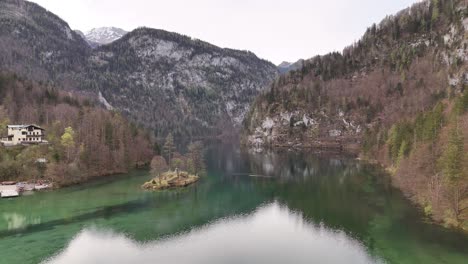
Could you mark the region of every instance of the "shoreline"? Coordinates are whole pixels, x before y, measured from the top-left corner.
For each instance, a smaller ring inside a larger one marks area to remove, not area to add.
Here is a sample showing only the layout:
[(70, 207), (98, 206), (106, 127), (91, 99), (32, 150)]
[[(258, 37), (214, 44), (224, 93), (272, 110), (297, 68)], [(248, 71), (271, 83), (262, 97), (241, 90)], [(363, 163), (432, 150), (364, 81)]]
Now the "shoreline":
[[(365, 162), (372, 165), (377, 166), (382, 169), (384, 173), (388, 174), (391, 180), (391, 183), (393, 187), (398, 189), (408, 201), (416, 207), (420, 211), (421, 215), (427, 217), (434, 224), (442, 227), (448, 229), (454, 230), (468, 234), (468, 230), (465, 229), (460, 226), (448, 226), (444, 225), (443, 221), (435, 219), (433, 215), (427, 215), (424, 211), (424, 205), (419, 202), (414, 198), (415, 194), (405, 188), (396, 184), (395, 177), (396, 177), (395, 172), (392, 168), (385, 165), (377, 159), (373, 159), (367, 158), (362, 155), (362, 151), (357, 151), (353, 147), (350, 152), (349, 149), (323, 148), (317, 149), (312, 145), (305, 145), (299, 146), (296, 144), (292, 146), (290, 145), (270, 145), (262, 147), (260, 152), (256, 151), (256, 152), (261, 153), (266, 150), (284, 150), (311, 151), (317, 154), (323, 154), (353, 156), (356, 160)], [(251, 149), (256, 150), (255, 146), (244, 145), (247, 149)]]
[(455, 225), (446, 226), (442, 220), (435, 219), (434, 215), (430, 214), (429, 215), (424, 212), (424, 204), (422, 204), (416, 199), (416, 195), (409, 190), (408, 190), (403, 186), (398, 185), (395, 180), (396, 172), (394, 168), (386, 166), (381, 162), (377, 160), (373, 159), (360, 158), (360, 160), (379, 167), (386, 173), (388, 174), (391, 179), (392, 186), (396, 188), (402, 192), (403, 196), (407, 199), (416, 207), (420, 210), (421, 214), (431, 220), (432, 223), (440, 226), (444, 228), (449, 229), (460, 231), (468, 235), (468, 230), (463, 228), (462, 226), (453, 226)]
[[(67, 188), (72, 187), (81, 186), (89, 184), (102, 180), (113, 180), (111, 178), (117, 178), (121, 176), (131, 172), (132, 170), (125, 171), (120, 171), (95, 174), (75, 180), (76, 181), (69, 181), (65, 183), (59, 183), (59, 181), (45, 180), (41, 180), (48, 185), (46, 188), (32, 189), (34, 190), (26, 189), (20, 190), (20, 187), (17, 185), (37, 185), (33, 182), (42, 181), (40, 180), (26, 180), (10, 181), (15, 183), (14, 184), (8, 185), (2, 185), (0, 182), (0, 187), (9, 186), (13, 186), (4, 188), (5, 189), (10, 189), (18, 191), (19, 194), (18, 197), (21, 197), (24, 192), (38, 192), (53, 191)], [(149, 171), (144, 168), (135, 168), (134, 170)]]

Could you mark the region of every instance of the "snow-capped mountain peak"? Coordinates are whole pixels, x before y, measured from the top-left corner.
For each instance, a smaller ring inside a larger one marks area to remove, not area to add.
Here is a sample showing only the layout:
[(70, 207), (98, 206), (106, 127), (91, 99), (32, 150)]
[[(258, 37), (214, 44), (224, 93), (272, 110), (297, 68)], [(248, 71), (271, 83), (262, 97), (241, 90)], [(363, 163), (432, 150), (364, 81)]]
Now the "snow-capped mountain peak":
[(292, 63), (285, 61), (282, 62), (282, 63), (277, 66), (280, 68), (287, 68), (291, 66), (292, 64)]
[(102, 27), (98, 28), (95, 28), (85, 33), (85, 35), (86, 39), (91, 46), (96, 46), (108, 44), (116, 40), (121, 38), (123, 36), (128, 32), (122, 29), (113, 27)]

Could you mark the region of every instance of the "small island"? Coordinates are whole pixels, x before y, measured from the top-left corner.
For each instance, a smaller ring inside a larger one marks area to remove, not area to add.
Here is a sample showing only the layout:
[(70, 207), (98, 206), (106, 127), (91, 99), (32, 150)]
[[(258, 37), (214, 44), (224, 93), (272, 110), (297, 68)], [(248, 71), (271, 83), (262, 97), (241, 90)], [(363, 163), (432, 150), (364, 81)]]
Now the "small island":
[(159, 176), (149, 181), (142, 185), (142, 189), (153, 190), (161, 190), (180, 187), (185, 187), (194, 183), (199, 180), (199, 176), (193, 175), (185, 171), (181, 171), (175, 170), (177, 171), (170, 171), (163, 173)]
[(169, 134), (166, 139), (163, 149), (163, 156), (154, 156), (151, 162), (151, 173), (154, 178), (142, 185), (141, 188), (148, 190), (161, 190), (184, 187), (188, 186), (196, 182), (200, 179), (199, 175), (203, 175), (205, 172), (205, 167), (202, 153), (203, 149), (201, 142), (197, 142), (191, 143), (188, 147), (188, 152), (186, 155), (182, 155), (176, 152), (173, 136)]

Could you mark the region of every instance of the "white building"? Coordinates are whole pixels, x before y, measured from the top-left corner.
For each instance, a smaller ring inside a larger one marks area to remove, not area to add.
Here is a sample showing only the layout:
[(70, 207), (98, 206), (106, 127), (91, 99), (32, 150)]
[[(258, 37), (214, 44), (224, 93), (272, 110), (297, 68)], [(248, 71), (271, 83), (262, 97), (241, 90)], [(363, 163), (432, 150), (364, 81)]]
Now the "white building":
[(1, 143), (6, 146), (13, 146), (21, 144), (40, 144), (49, 143), (45, 139), (44, 129), (36, 125), (8, 125), (7, 127), (8, 133), (7, 137), (1, 138)]

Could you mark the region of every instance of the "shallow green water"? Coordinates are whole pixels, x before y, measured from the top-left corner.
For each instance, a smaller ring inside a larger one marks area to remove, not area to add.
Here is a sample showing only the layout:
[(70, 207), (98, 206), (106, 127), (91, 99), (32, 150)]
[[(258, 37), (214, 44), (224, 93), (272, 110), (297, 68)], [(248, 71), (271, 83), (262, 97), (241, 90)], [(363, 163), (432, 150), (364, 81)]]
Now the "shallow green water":
[(141, 171), (97, 181), (81, 186), (0, 201), (0, 263), (207, 263), (468, 263), (468, 236), (430, 224), (420, 214), (398, 191), (392, 188), (389, 180), (378, 169), (345, 157), (335, 157), (289, 152), (262, 154), (244, 153), (231, 146), (211, 147), (207, 154), (208, 174), (199, 184), (178, 191), (148, 192), (140, 190), (139, 186), (150, 177), (147, 172)]

